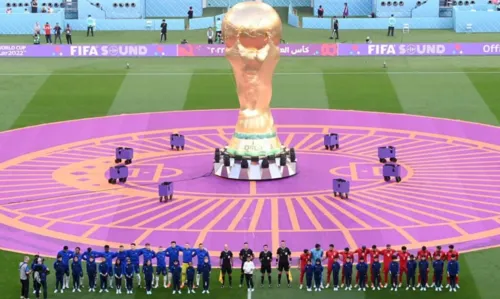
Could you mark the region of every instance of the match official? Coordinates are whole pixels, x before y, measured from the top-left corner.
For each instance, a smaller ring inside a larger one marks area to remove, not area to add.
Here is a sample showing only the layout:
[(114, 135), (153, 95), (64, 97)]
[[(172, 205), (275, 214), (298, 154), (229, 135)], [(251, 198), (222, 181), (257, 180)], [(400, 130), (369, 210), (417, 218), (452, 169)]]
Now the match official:
[(388, 33), (387, 36), (394, 36), (394, 28), (396, 24), (396, 20), (394, 16), (395, 15), (391, 15), (391, 17), (389, 19)]
[(232, 285), (232, 276), (233, 256), (233, 252), (228, 249), (228, 245), (226, 244), (224, 245), (224, 249), (220, 254), (220, 261), (221, 273), (222, 279), (221, 277), (222, 288), (224, 288), (225, 282), (225, 278), (227, 272), (229, 279), (229, 286), (231, 289)]
[(261, 287), (263, 287), (265, 276), (267, 272), (269, 287), (271, 287), (271, 274), (272, 270), (271, 269), (272, 258), (272, 254), (273, 253), (268, 250), (268, 245), (264, 245), (263, 247), (263, 251), (260, 252), (259, 256), (259, 260), (261, 264), (261, 269), (260, 267), (261, 275)]
[(24, 260), (24, 261), (19, 264), (19, 268), (21, 287), (21, 298), (23, 298), (27, 299), (29, 296), (29, 276), (31, 272), (31, 269), (28, 263), (29, 263), (29, 257), (25, 255)]
[[(243, 284), (243, 281), (245, 277), (244, 265), (247, 261), (251, 261), (254, 259), (254, 255), (253, 251), (249, 247), (248, 242), (245, 242), (244, 245), (243, 249), (240, 250), (239, 257), (241, 261), (241, 266), (240, 283), (239, 287), (241, 288)], [(252, 289), (253, 287), (253, 279), (252, 281)], [(253, 275), (253, 268), (251, 274)], [(248, 285), (248, 280), (247, 283)]]
[(286, 243), (282, 239), (280, 248), (278, 248), (277, 253), (277, 258), (276, 260), (278, 264), (278, 287), (280, 287), (281, 282), (282, 272), (284, 271), (286, 275), (288, 287), (291, 287), (290, 280), (289, 269), (290, 271), (290, 263), (292, 259), (291, 257), (291, 253), (290, 248), (286, 247)]

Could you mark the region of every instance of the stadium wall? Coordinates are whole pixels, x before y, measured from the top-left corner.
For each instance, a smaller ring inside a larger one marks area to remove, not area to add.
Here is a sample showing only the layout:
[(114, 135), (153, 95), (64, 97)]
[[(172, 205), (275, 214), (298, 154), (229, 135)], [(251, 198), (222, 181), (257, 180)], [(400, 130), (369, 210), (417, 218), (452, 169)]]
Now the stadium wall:
[(34, 34), (34, 26), (37, 21), (41, 27), (47, 22), (53, 26), (57, 23), (64, 26), (64, 12), (60, 12), (51, 14), (23, 14), (25, 13), (17, 14), (16, 13), (10, 14), (0, 13), (0, 34)]
[[(438, 18), (436, 17), (428, 18), (397, 18), (395, 29), (402, 29), (404, 24), (408, 24), (411, 29), (453, 29), (453, 18)], [(339, 24), (340, 30), (374, 30), (381, 29), (386, 30), (388, 27), (388, 18), (349, 18), (347, 19), (339, 19)], [(331, 18), (324, 18), (304, 17), (302, 20), (302, 28), (313, 29), (318, 29), (331, 30)]]
[[(487, 33), (500, 32), (500, 12), (496, 11), (493, 6), (486, 6), (482, 7), (478, 7), (473, 10), (469, 8), (463, 7), (455, 7), (453, 15), (454, 28), (455, 32), (461, 33), (465, 33), (469, 32), (474, 33)], [(470, 25), (470, 30), (468, 29), (468, 25)]]
[(370, 0), (314, 0), (314, 15), (317, 16), (317, 11), (320, 5), (323, 7), (325, 16), (342, 16), (344, 9), (344, 3), (348, 3), (349, 12), (349, 16), (366, 16), (370, 15), (373, 11), (373, 2)]
[(194, 15), (196, 17), (201, 17), (203, 12), (203, 0), (146, 0), (145, 5), (145, 13), (146, 17), (187, 17), (187, 13), (190, 6), (193, 7)]
[[(94, 0), (90, 1), (78, 1), (78, 19), (86, 19), (90, 15), (96, 19), (133, 19), (144, 18), (145, 14), (145, 0), (133, 0), (129, 1), (119, 0)], [(99, 3), (101, 7), (97, 7), (91, 3)], [(130, 6), (131, 3), (134, 3), (135, 7)], [(126, 3), (130, 4), (127, 8), (125, 4)], [(117, 4), (117, 7), (114, 7), (114, 4)], [(119, 4), (122, 4), (121, 8)]]
[(215, 23), (215, 18), (213, 17), (204, 17), (200, 18), (194, 18), (189, 20), (189, 29), (192, 30), (203, 29), (207, 29), (210, 27), (214, 27)]
[(288, 24), (291, 26), (295, 27), (299, 27), (299, 18), (296, 14), (295, 16), (293, 9), (294, 10), (291, 4), (289, 5), (288, 14)]
[[(293, 7), (310, 7), (311, 5), (311, 0), (264, 0), (264, 2), (270, 4), (271, 6), (278, 7), (288, 7), (291, 3)], [(244, 2), (248, 0), (207, 0), (206, 8), (207, 7), (218, 7), (223, 8), (230, 7), (240, 2)]]

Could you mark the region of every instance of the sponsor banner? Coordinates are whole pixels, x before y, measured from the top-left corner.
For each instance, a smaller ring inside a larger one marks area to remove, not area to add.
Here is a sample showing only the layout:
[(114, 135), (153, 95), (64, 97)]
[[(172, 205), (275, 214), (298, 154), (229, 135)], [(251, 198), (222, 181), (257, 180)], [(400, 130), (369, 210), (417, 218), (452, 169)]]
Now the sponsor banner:
[[(352, 56), (461, 56), (500, 55), (500, 43), (417, 43), (405, 44), (281, 44), (280, 51), (282, 56), (289, 57)], [(198, 45), (194, 44), (178, 45), (159, 45), (155, 44), (143, 45), (118, 45), (0, 45), (0, 57), (179, 57), (220, 57), (225, 55), (225, 45)]]
[[(281, 56), (337, 56), (337, 44), (280, 44), (280, 50)], [(205, 45), (196, 45), (187, 44), (178, 46), (178, 56), (210, 57), (219, 56), (224, 56), (225, 52), (225, 45), (221, 44)]]
[(496, 55), (500, 55), (500, 44), (488, 43), (412, 43), (410, 44), (340, 44), (338, 50), (338, 56), (455, 56)]
[(118, 44), (114, 45), (0, 45), (0, 57), (159, 57), (164, 56), (169, 57), (173, 57), (177, 56), (177, 45), (121, 45)]

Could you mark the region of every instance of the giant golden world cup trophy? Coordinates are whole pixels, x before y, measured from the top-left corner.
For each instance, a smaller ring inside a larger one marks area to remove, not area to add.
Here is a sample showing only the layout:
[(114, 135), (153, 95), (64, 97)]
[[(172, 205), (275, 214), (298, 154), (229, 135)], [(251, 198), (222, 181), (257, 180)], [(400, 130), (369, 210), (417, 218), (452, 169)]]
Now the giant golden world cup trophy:
[[(222, 156), (224, 163), (220, 161), (217, 150), (214, 168), (216, 175), (243, 180), (258, 180), (288, 177), (296, 173), (295, 152), (287, 149), (282, 146), (277, 134), (270, 108), (272, 93), (272, 84), (273, 74), (280, 57), (279, 45), (282, 37), (282, 26), (280, 18), (274, 8), (260, 1), (254, 2), (242, 2), (231, 8), (225, 16), (222, 25), (222, 33), (226, 48), (226, 57), (230, 63), (234, 73), (240, 108), (235, 131), (228, 146), (222, 150)], [(276, 168), (281, 172), (278, 176)]]

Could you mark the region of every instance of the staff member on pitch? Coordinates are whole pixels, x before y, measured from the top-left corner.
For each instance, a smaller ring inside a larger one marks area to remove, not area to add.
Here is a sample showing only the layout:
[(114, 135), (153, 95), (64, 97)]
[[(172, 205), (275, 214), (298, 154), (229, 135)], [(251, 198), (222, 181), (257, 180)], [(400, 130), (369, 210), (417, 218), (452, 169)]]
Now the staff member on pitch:
[(222, 34), (222, 22), (219, 16), (219, 19), (218, 17), (215, 24), (216, 30), (216, 38), (219, 44), (220, 42), (221, 44)]
[(166, 19), (163, 19), (161, 25), (161, 33), (160, 42), (165, 41), (167, 41), (167, 24), (165, 20)]
[(338, 40), (339, 38), (339, 32), (338, 34), (339, 27), (339, 23), (337, 18), (335, 17), (333, 17), (332, 22), (332, 37), (331, 35), (330, 39), (334, 39), (335, 36), (335, 40)]
[(21, 298), (23, 298), (27, 299), (29, 296), (29, 276), (31, 273), (31, 269), (29, 264), (29, 257), (25, 255), (24, 260), (24, 261), (19, 264), (19, 268), (21, 287)]
[(396, 19), (395, 19), (394, 15), (391, 15), (391, 17), (389, 19), (388, 33), (387, 36), (394, 36), (394, 28), (396, 23)]
[(213, 44), (214, 38), (214, 33), (211, 27), (209, 27), (207, 31), (207, 34), (208, 44)]
[(68, 25), (67, 23), (66, 29), (65, 27), (66, 39), (68, 45), (72, 44), (72, 30), (69, 23)]
[(95, 20), (90, 16), (92, 15), (88, 15), (87, 22), (88, 27), (87, 28), (87, 38), (91, 32), (92, 38), (94, 35), (94, 29), (96, 25)]

